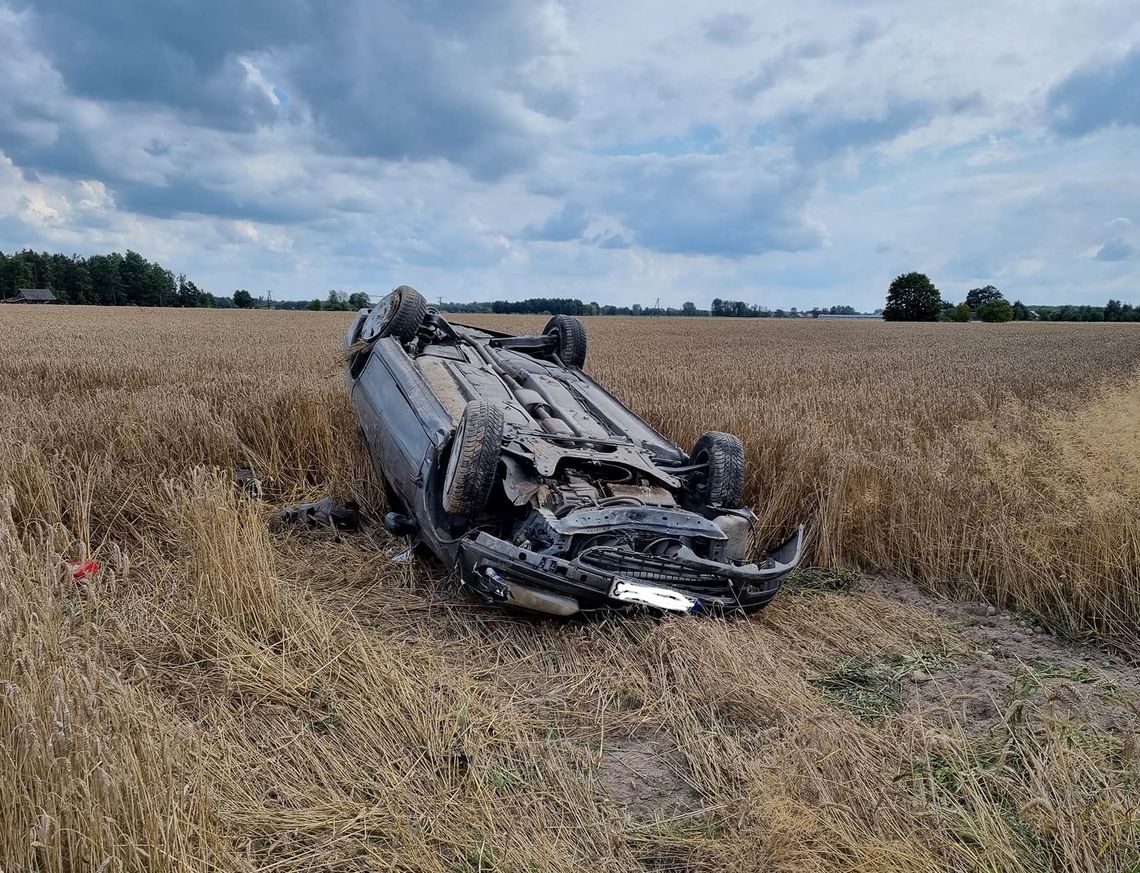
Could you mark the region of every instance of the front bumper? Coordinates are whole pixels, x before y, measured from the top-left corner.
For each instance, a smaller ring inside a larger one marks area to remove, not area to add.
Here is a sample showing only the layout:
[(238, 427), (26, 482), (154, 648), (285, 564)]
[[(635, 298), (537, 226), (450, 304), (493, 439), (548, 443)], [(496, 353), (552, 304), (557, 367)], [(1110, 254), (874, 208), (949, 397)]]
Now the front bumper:
[(799, 563), (802, 548), (803, 526), (794, 535), (754, 565), (721, 564), (690, 554), (666, 563), (633, 554), (613, 555), (613, 567), (595, 561), (588, 564), (527, 550), (480, 531), (459, 543), (458, 562), (463, 581), (489, 601), (532, 611), (561, 615), (604, 608), (627, 609), (638, 605), (663, 610), (693, 612), (740, 609), (752, 612), (767, 605), (780, 589), (782, 578)]

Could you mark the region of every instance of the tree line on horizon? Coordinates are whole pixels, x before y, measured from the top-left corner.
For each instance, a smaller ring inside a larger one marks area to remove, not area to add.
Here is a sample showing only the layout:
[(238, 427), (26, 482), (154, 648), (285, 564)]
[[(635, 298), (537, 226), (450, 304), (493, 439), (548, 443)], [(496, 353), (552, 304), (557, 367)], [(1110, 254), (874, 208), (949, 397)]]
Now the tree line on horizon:
[[(323, 299), (272, 301), (241, 288), (226, 297), (204, 290), (186, 276), (174, 272), (132, 250), (85, 257), (26, 250), (11, 254), (0, 253), (0, 299), (14, 296), (20, 288), (50, 288), (61, 303), (120, 306), (124, 305), (219, 308), (271, 308), (287, 310), (352, 311), (372, 305), (368, 293), (330, 290)], [(898, 276), (891, 284), (883, 314), (885, 320), (937, 321), (1004, 321), (1015, 320), (1140, 322), (1140, 308), (1111, 298), (1105, 306), (1075, 305), (1026, 305), (1017, 300), (1010, 304), (992, 284), (970, 290), (962, 303), (954, 304), (945, 299), (925, 274), (914, 272)], [(803, 310), (768, 307), (743, 301), (714, 298), (706, 310), (687, 300), (679, 307), (605, 305), (572, 298), (533, 298), (470, 303), (440, 302), (437, 307), (448, 312), (502, 314), (544, 314), (701, 317), (794, 318), (857, 314), (854, 307), (841, 305)]]
[(575, 298), (529, 298), (522, 300), (461, 303), (457, 302), (440, 302), (437, 307), (442, 311), (458, 313), (507, 314), (533, 314), (591, 316), (600, 315), (692, 317), (803, 317), (821, 314), (856, 314), (855, 307), (840, 305), (801, 311), (796, 308), (770, 310), (767, 306), (749, 304), (743, 301), (713, 299), (710, 310), (699, 308), (692, 301), (685, 301), (680, 308), (645, 306), (636, 303), (629, 306), (601, 305), (596, 302), (584, 302)]
[(214, 308), (265, 308), (352, 311), (370, 305), (369, 295), (363, 292), (349, 293), (332, 289), (324, 299), (272, 302), (240, 288), (227, 296), (219, 296), (203, 289), (183, 274), (177, 274), (131, 250), (87, 257), (41, 252), (28, 249), (12, 254), (0, 253), (0, 299), (16, 296), (20, 288), (49, 288), (61, 303), (82, 305)]

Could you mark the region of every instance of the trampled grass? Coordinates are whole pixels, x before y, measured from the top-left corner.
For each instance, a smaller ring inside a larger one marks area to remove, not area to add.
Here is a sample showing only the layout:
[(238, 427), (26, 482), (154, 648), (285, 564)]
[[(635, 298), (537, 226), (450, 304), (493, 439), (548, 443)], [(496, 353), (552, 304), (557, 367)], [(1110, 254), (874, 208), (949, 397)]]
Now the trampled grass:
[[(284, 502), (332, 493), (377, 510), (383, 505), (342, 390), (338, 349), (349, 316), (335, 314), (4, 308), (0, 357), (0, 838), (0, 870), (1132, 870), (1140, 863), (1136, 682), (1105, 655), (1032, 634), (1033, 622), (1129, 648), (1137, 637), (1140, 509), (1133, 437), (1140, 417), (1140, 334), (1130, 325), (909, 325), (613, 319), (591, 321), (591, 372), (682, 445), (706, 428), (739, 432), (749, 449), (749, 495), (771, 540), (802, 518), (812, 529), (812, 561), (846, 583), (793, 585), (765, 614), (748, 620), (622, 618), (560, 623), (520, 619), (458, 596), (440, 569), (391, 561), (396, 543), (376, 529), (347, 535), (273, 530), (272, 509)], [(874, 582), (874, 574), (916, 577), (926, 589), (1014, 606), (1028, 623), (980, 608), (946, 607)], [(255, 470), (265, 499), (253, 500), (232, 484), (235, 464)], [(91, 556), (103, 570), (75, 581), (66, 564)], [(541, 326), (541, 319), (495, 318), (513, 331)], [(888, 692), (862, 700), (868, 674)], [(1032, 683), (1022, 664), (1032, 646)]]

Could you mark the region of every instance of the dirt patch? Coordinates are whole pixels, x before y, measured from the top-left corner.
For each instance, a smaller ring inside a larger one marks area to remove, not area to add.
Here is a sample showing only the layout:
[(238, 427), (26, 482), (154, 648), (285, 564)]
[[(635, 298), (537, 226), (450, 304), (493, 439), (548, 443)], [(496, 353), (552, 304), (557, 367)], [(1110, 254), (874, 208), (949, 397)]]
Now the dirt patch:
[(988, 730), (1018, 701), (1024, 701), (1028, 709), (1041, 714), (1091, 724), (1114, 735), (1132, 732), (1140, 711), (1140, 676), (1136, 668), (1108, 651), (1056, 637), (1018, 615), (982, 602), (949, 601), (929, 596), (912, 583), (899, 580), (875, 580), (869, 591), (898, 602), (927, 611), (946, 621), (973, 649), (938, 669), (913, 671), (902, 684), (906, 692), (904, 708), (949, 723), (956, 723), (972, 733)]
[(666, 746), (658, 736), (648, 733), (644, 733), (620, 739), (606, 740), (598, 770), (598, 776), (601, 786), (608, 796), (633, 818), (639, 820), (667, 817), (694, 811), (700, 807), (699, 798), (680, 775), (684, 766), (680, 754)]

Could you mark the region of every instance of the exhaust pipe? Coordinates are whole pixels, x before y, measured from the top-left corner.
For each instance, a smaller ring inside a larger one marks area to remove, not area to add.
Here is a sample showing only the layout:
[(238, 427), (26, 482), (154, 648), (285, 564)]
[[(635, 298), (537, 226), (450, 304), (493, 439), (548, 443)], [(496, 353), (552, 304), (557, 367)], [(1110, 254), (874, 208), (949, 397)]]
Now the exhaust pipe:
[(500, 378), (518, 401), (544, 431), (553, 435), (564, 436), (573, 436), (577, 433), (568, 423), (558, 416), (555, 410), (537, 391), (523, 388), (516, 377), (510, 373), (490, 350), (477, 343), (471, 343), (476, 351)]

